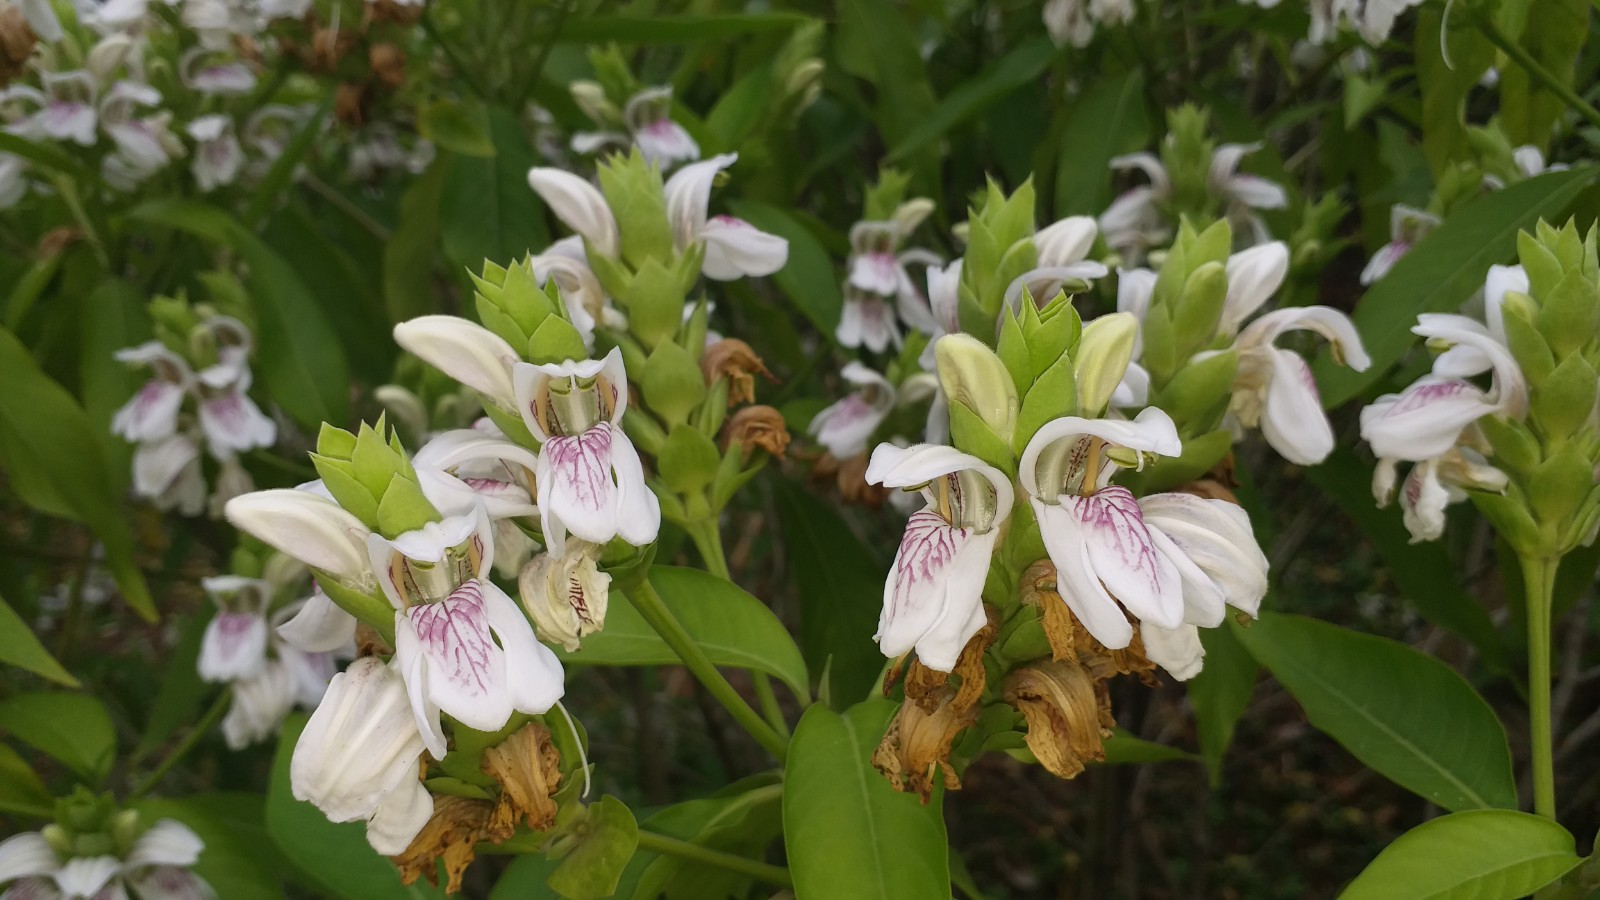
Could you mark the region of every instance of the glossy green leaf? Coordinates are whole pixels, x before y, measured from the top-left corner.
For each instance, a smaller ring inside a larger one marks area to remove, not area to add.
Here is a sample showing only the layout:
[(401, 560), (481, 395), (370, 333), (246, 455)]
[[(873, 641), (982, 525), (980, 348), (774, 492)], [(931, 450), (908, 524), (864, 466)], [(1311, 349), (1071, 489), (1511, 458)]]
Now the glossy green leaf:
[(818, 239), (799, 221), (782, 209), (758, 201), (734, 200), (729, 205), (734, 214), (761, 229), (787, 239), (789, 252), (786, 265), (771, 277), (795, 305), (797, 309), (830, 339), (838, 324), (844, 303), (834, 260)]
[[(643, 824), (646, 830), (684, 839), (698, 845), (761, 861), (767, 848), (781, 833), (781, 785), (775, 784), (755, 790), (679, 803), (653, 814)], [(659, 854), (643, 869), (631, 894), (634, 900), (653, 900), (658, 897), (704, 900), (735, 900), (751, 895), (752, 877), (669, 854)]]
[[(345, 355), (326, 315), (288, 261), (274, 252), (236, 220), (220, 209), (193, 201), (155, 201), (129, 212), (131, 218), (184, 231), (235, 250), (250, 267), (249, 287), (257, 320), (259, 348), (254, 360), (273, 400), (304, 426), (314, 431), (323, 422), (346, 423), (350, 383)], [(387, 335), (375, 335), (373, 339), (388, 340)]]
[(1141, 739), (1120, 728), (1115, 728), (1111, 737), (1104, 741), (1105, 757), (1101, 764), (1113, 765), (1154, 763), (1174, 761), (1201, 762), (1201, 758), (1195, 754), (1169, 745)]
[(1250, 627), (1231, 626), (1249, 651), (1302, 704), (1312, 724), (1337, 740), (1363, 763), (1411, 791), (1449, 810), (1516, 806), (1517, 796), (1505, 731), (1489, 706), (1456, 672), (1438, 660), (1398, 642), (1299, 616), (1266, 613)]
[(327, 231), (330, 223), (308, 212), (303, 204), (294, 204), (271, 216), (261, 236), (283, 258), (295, 260), (297, 273), (328, 319), (346, 353), (353, 377), (370, 384), (382, 384), (390, 378), (400, 348), (390, 340), (375, 340), (373, 336), (388, 331), (391, 321), (384, 302), (382, 268), (382, 247), (376, 251), (370, 264), (357, 260), (352, 248)]
[(115, 351), (147, 341), (152, 331), (144, 294), (133, 284), (118, 279), (104, 281), (86, 297), (88, 312), (82, 317), (81, 354), (79, 362), (79, 387), (85, 411), (107, 460), (107, 477), (115, 496), (123, 495), (131, 479), (131, 462), (135, 447), (110, 431), (110, 423), (115, 413), (137, 390), (149, 375), (113, 358)]
[[(890, 0), (855, 0), (839, 5), (837, 27), (833, 29), (834, 49), (841, 70), (873, 84), (875, 105), (873, 116), (876, 127), (890, 146), (897, 146), (933, 115), (936, 103), (926, 61), (921, 51), (922, 43), (905, 6)], [(902, 162), (917, 175), (915, 190), (932, 190), (940, 160), (935, 148), (930, 147)]]
[(398, 323), (436, 311), (438, 302), (434, 295), (433, 263), (440, 236), (440, 217), (446, 174), (456, 160), (442, 153), (421, 176), (412, 181), (402, 197), (397, 225), (384, 249), (383, 281), (385, 304), (392, 322)]
[(134, 559), (134, 538), (109, 479), (99, 437), (74, 397), (40, 369), (24, 345), (10, 333), (0, 329), (0, 409), (0, 459), (11, 472), (9, 482), (25, 500), (48, 513), (71, 516), (86, 523), (104, 545), (107, 563), (126, 602), (142, 617), (151, 622), (158, 617), (146, 583)]
[(274, 850), (264, 829), (264, 798), (257, 793), (219, 792), (192, 795), (177, 799), (156, 798), (143, 800), (135, 805), (147, 825), (168, 817), (193, 829), (205, 845), (193, 870), (215, 890), (217, 897), (232, 900), (271, 900), (285, 896), (281, 879), (284, 862)]
[(905, 158), (969, 119), (1013, 91), (1036, 80), (1056, 56), (1059, 48), (1047, 37), (1042, 36), (1019, 46), (970, 79), (962, 83), (941, 100), (929, 116), (923, 119), (898, 141), (885, 159), (885, 163), (893, 163)]
[(872, 636), (876, 628), (888, 565), (874, 556), (868, 545), (856, 538), (835, 507), (787, 479), (776, 483), (784, 544), (801, 602), (800, 642), (812, 671), (828, 673), (828, 694), (843, 706), (869, 694), (885, 662)]
[[(1517, 42), (1565, 88), (1573, 88), (1576, 76), (1575, 64), (1589, 33), (1589, 0), (1532, 0), (1521, 13), (1525, 23)], [(1512, 62), (1500, 69), (1500, 122), (1512, 146), (1533, 145), (1542, 151), (1548, 148), (1554, 124), (1567, 109), (1565, 101), (1531, 78), (1519, 64)]]
[(1555, 221), (1596, 177), (1594, 167), (1584, 167), (1547, 174), (1484, 195), (1463, 207), (1423, 239), (1359, 300), (1352, 318), (1374, 363), (1364, 374), (1337, 365), (1325, 351), (1314, 363), (1313, 370), (1326, 407), (1338, 406), (1376, 384), (1416, 341), (1410, 330), (1420, 312), (1455, 312), (1483, 283), (1489, 266), (1509, 260), (1515, 253), (1517, 231), (1531, 228), (1540, 218)]
[(99, 178), (96, 172), (86, 167), (69, 153), (63, 151), (52, 143), (35, 142), (19, 136), (0, 131), (0, 152), (12, 154), (69, 176), (77, 183), (88, 185), (99, 183)]
[(109, 772), (116, 755), (115, 735), (110, 716), (99, 700), (84, 694), (55, 692), (17, 695), (0, 702), (0, 731), (63, 763), (88, 782), (98, 785)]
[(367, 843), (364, 822), (330, 823), (316, 807), (292, 797), (289, 769), (293, 750), (308, 717), (297, 713), (287, 718), (280, 732), (265, 804), (266, 829), (285, 857), (314, 879), (318, 886), (330, 896), (350, 900), (382, 900), (397, 897), (440, 897), (443, 893), (421, 882), (408, 888), (401, 884), (396, 869)]
[(463, 157), (453, 160), (446, 174), (443, 195), (439, 210), (439, 231), (446, 254), (454, 267), (477, 271), (485, 258), (503, 265), (544, 248), (550, 239), (544, 224), (542, 201), (528, 186), (527, 173), (538, 161), (515, 114), (495, 107), (488, 111), (490, 133), (497, 152), (491, 157)]
[[(701, 570), (657, 565), (651, 570), (650, 579), (665, 604), (716, 664), (764, 672), (787, 684), (799, 698), (808, 696), (806, 665), (801, 654), (777, 617), (761, 601), (729, 582)], [(557, 649), (557, 655), (569, 665), (672, 666), (682, 662), (637, 612), (620, 591), (612, 591), (604, 630), (584, 639), (580, 651), (570, 653)]]
[(1144, 99), (1144, 79), (1141, 71), (1136, 69), (1124, 75), (1096, 81), (1073, 102), (1062, 136), (1055, 185), (1055, 213), (1058, 217), (1073, 214), (1099, 215), (1112, 201), (1112, 173), (1108, 166), (1112, 157), (1144, 148), (1149, 140), (1150, 127)]
[(422, 108), (417, 115), (418, 132), (444, 150), (467, 156), (488, 157), (495, 155), (495, 146), (489, 131), (487, 115), (481, 105), (449, 99), (440, 99)]
[(1260, 669), (1256, 661), (1242, 645), (1231, 627), (1200, 629), (1201, 641), (1206, 651), (1205, 664), (1202, 672), (1187, 683), (1188, 696), (1195, 717), (1200, 749), (1212, 784), (1218, 784), (1222, 763), (1238, 722), (1250, 703)]
[(68, 687), (76, 688), (80, 684), (44, 647), (29, 625), (0, 596), (0, 664), (17, 667)]
[(1472, 810), (1450, 814), (1423, 823), (1391, 843), (1340, 895), (1341, 900), (1387, 900), (1401, 896), (1412, 900), (1514, 900), (1531, 894), (1580, 864), (1573, 836), (1558, 824), (1538, 816), (1510, 810)]
[(1423, 150), (1436, 181), (1452, 163), (1469, 159), (1471, 155), (1466, 133), (1465, 100), (1494, 61), (1495, 52), (1488, 40), (1463, 17), (1453, 18), (1447, 22), (1441, 9), (1431, 7), (1417, 11), (1416, 19), (1415, 54), (1418, 84), (1421, 94), (1421, 121)]
[(947, 841), (941, 812), (942, 794), (924, 806), (916, 795), (895, 791), (869, 760), (896, 708), (894, 703), (879, 698), (859, 704), (840, 714), (818, 703), (808, 708), (795, 729), (786, 766), (783, 808), (785, 846), (797, 898), (852, 898), (856, 900), (917, 900), (951, 896)]
[(133, 760), (144, 759), (175, 734), (180, 727), (194, 722), (200, 714), (201, 704), (206, 695), (218, 689), (200, 678), (197, 667), (199, 653), (204, 632), (212, 617), (208, 615), (193, 615), (184, 622), (178, 640), (167, 655), (167, 661), (159, 682), (160, 686), (143, 716), (144, 730), (132, 753)]
[(1412, 543), (1397, 504), (1380, 510), (1371, 498), (1371, 466), (1359, 460), (1350, 448), (1340, 447), (1320, 465), (1306, 469), (1307, 477), (1346, 513), (1376, 549), (1402, 594), (1430, 621), (1452, 631), (1471, 642), (1489, 665), (1504, 672), (1507, 665), (1500, 637), (1482, 604), (1463, 589), (1457, 578), (1458, 569), (1440, 542)]

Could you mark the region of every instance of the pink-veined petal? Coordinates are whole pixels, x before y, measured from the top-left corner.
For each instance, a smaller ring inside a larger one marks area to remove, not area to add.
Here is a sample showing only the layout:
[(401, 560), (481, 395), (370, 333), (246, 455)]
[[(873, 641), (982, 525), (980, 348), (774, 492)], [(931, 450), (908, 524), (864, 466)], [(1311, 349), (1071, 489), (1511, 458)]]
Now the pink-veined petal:
[(295, 615), (275, 628), (278, 636), (295, 648), (308, 653), (326, 653), (348, 646), (353, 640), (357, 624), (356, 618), (332, 601), (317, 585)]
[(1378, 457), (1396, 460), (1420, 461), (1444, 455), (1456, 444), (1463, 429), (1483, 416), (1495, 412), (1497, 408), (1476, 386), (1462, 380), (1425, 377), (1398, 394), (1383, 395), (1360, 412), (1361, 434)]
[(1323, 409), (1313, 375), (1307, 363), (1297, 353), (1270, 347), (1273, 373), (1266, 387), (1261, 413), (1260, 425), (1264, 438), (1284, 458), (1298, 465), (1315, 465), (1325, 459), (1334, 448), (1334, 438), (1330, 424)]
[(491, 637), (483, 581), (466, 581), (444, 600), (412, 607), (405, 612), (418, 643), (418, 651), (425, 664), (427, 697), (438, 709), (474, 729), (493, 732), (504, 726), (512, 711), (507, 683), (504, 651)]
[(510, 703), (518, 711), (534, 715), (546, 713), (564, 695), (564, 671), (559, 661), (551, 650), (538, 642), (532, 626), (518, 605), (498, 587), (483, 581), (485, 610), (489, 624), (504, 651), (505, 667)]
[(602, 427), (609, 428), (612, 432), (611, 464), (616, 483), (615, 510), (618, 536), (634, 546), (645, 546), (655, 541), (659, 533), (661, 517), (658, 498), (646, 483), (641, 460), (630, 440), (622, 430), (608, 423), (602, 423)]
[(164, 439), (175, 433), (179, 411), (186, 393), (183, 385), (163, 380), (152, 380), (144, 385), (114, 416), (111, 425), (112, 431), (130, 442), (144, 442)]
[(1058, 592), (1076, 617), (1095, 638), (1111, 650), (1128, 646), (1132, 639), (1132, 626), (1122, 608), (1107, 590), (1091, 568), (1089, 545), (1080, 538), (1081, 524), (1074, 511), (1058, 504), (1049, 506), (1033, 498), (1032, 503), (1048, 554), (1057, 568)]
[(981, 594), (998, 532), (993, 530), (979, 536), (971, 529), (953, 527), (936, 513), (926, 509), (910, 517), (886, 585), (876, 638), (884, 655), (895, 658), (915, 648), (921, 663), (939, 671), (951, 671), (963, 646), (983, 623), (967, 631), (975, 607), (981, 612)]

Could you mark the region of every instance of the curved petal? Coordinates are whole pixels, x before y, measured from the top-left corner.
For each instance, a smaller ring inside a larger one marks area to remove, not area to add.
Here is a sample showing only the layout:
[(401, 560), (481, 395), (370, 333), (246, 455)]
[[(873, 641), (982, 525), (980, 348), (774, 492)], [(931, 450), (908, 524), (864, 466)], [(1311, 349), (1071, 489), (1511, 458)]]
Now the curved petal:
[(380, 854), (394, 856), (403, 853), (426, 825), (433, 813), (433, 798), (420, 781), (413, 779), (402, 784), (384, 797), (368, 821), (366, 834), (369, 844)]
[[(199, 475), (199, 448), (194, 439), (185, 434), (174, 434), (166, 438), (141, 444), (135, 454), (133, 461), (133, 489), (138, 496), (155, 499), (163, 497), (189, 472)], [(204, 485), (202, 480), (201, 487), (203, 496)]]
[(1088, 216), (1071, 216), (1062, 219), (1036, 232), (1033, 239), (1037, 254), (1036, 265), (1041, 268), (1054, 268), (1086, 260), (1099, 233), (1095, 219)]
[(729, 153), (684, 166), (667, 180), (664, 186), (665, 209), (674, 237), (675, 246), (681, 252), (700, 240), (707, 223), (710, 191), (718, 172), (735, 163), (739, 156)]
[(1266, 386), (1261, 410), (1260, 425), (1264, 437), (1273, 448), (1286, 459), (1298, 465), (1315, 465), (1325, 459), (1335, 446), (1332, 428), (1323, 409), (1315, 381), (1309, 366), (1300, 356), (1285, 350), (1269, 348), (1272, 364), (1272, 374)]
[(1489, 332), (1496, 340), (1503, 344), (1507, 341), (1504, 323), (1504, 306), (1506, 294), (1510, 292), (1529, 294), (1531, 289), (1528, 277), (1523, 267), (1519, 265), (1512, 266), (1492, 265), (1488, 272), (1484, 289), (1485, 319)]
[(485, 583), (474, 580), (463, 583), (444, 600), (412, 607), (404, 612), (414, 630), (427, 675), (426, 692), (431, 703), (472, 729), (493, 732), (504, 726), (512, 711), (506, 675), (505, 652), (491, 637), (485, 598)]
[(91, 898), (100, 893), (121, 871), (121, 863), (116, 858), (108, 856), (69, 858), (54, 875), (54, 879), (64, 895), (70, 898)]
[(903, 448), (885, 442), (874, 449), (865, 474), (867, 482), (893, 488), (915, 487), (941, 477), (963, 471), (973, 471), (989, 482), (996, 495), (995, 522), (1003, 522), (1008, 518), (1014, 503), (1014, 491), (1010, 480), (1005, 474), (978, 458), (945, 445), (921, 444)]
[[(1109, 167), (1114, 171), (1127, 171), (1135, 168), (1143, 171), (1150, 180), (1150, 186), (1157, 192), (1164, 195), (1171, 191), (1171, 183), (1166, 168), (1155, 154), (1148, 152), (1137, 152), (1113, 157), (1109, 162)], [(1102, 219), (1101, 228), (1105, 227)]]
[(1475, 349), (1483, 356), (1493, 374), (1493, 387), (1488, 397), (1496, 405), (1497, 411), (1519, 418), (1526, 413), (1528, 404), (1528, 386), (1519, 364), (1506, 346), (1492, 336), (1487, 327), (1471, 319), (1456, 315), (1423, 313), (1418, 316), (1418, 324), (1411, 329), (1417, 335)]
[(126, 877), (138, 900), (216, 900), (217, 894), (206, 881), (187, 868), (175, 866), (159, 866)]
[(1041, 426), (1025, 448), (1019, 464), (1018, 479), (1024, 490), (1037, 497), (1043, 488), (1037, 482), (1037, 471), (1039, 459), (1044, 450), (1057, 442), (1076, 437), (1093, 436), (1119, 447), (1171, 457), (1181, 455), (1182, 445), (1175, 425), (1169, 415), (1157, 407), (1148, 407), (1140, 412), (1134, 420), (1090, 419), (1073, 416), (1056, 419)]
[(1378, 457), (1394, 460), (1420, 461), (1444, 455), (1456, 444), (1463, 429), (1481, 417), (1495, 412), (1497, 408), (1479, 388), (1465, 381), (1425, 377), (1398, 394), (1383, 395), (1360, 412), (1360, 432)]
[[(315, 804), (334, 823), (369, 818), (385, 796), (407, 780), (416, 781), (418, 759), (424, 748), (407, 695), (407, 685), (395, 668), (375, 657), (364, 657), (333, 677), (323, 700), (313, 712), (294, 749), (289, 773), (294, 798)], [(397, 629), (397, 660), (403, 652), (403, 637)], [(444, 746), (441, 734), (437, 754), (443, 756)]]
[(1227, 337), (1236, 334), (1245, 320), (1260, 308), (1283, 283), (1289, 268), (1288, 246), (1279, 240), (1254, 247), (1231, 255), (1225, 265), (1228, 287), (1217, 332)]
[(183, 385), (163, 380), (149, 381), (122, 407), (114, 414), (111, 424), (111, 431), (130, 442), (143, 442), (161, 440), (176, 433), (179, 410), (187, 393)]
[(1199, 638), (1198, 630), (1194, 625), (1186, 624), (1174, 629), (1167, 629), (1147, 623), (1141, 623), (1141, 635), (1146, 658), (1160, 666), (1177, 680), (1186, 681), (1202, 672), (1205, 650)]
[(343, 578), (361, 578), (369, 569), (370, 560), (365, 543), (369, 530), (354, 516), (333, 502), (306, 491), (291, 489), (276, 489), (251, 493), (229, 500), (225, 507), (225, 516), (230, 523), (280, 551), (313, 567)]
[(533, 628), (518, 605), (497, 586), (484, 581), (484, 602), (489, 624), (505, 653), (505, 666), (510, 702), (520, 712), (537, 715), (547, 712), (564, 695), (564, 671), (559, 661), (551, 650), (537, 641)]
[(1307, 330), (1315, 332), (1330, 342), (1336, 359), (1359, 373), (1370, 367), (1371, 361), (1364, 348), (1360, 335), (1348, 317), (1343, 312), (1324, 306), (1310, 306), (1275, 310), (1261, 316), (1243, 330), (1237, 343), (1241, 349), (1264, 346), (1271, 343), (1286, 330)]
[(1226, 604), (1220, 588), (1171, 537), (1147, 521), (1146, 525), (1153, 545), (1159, 554), (1172, 564), (1180, 579), (1184, 610), (1183, 620), (1185, 624), (1214, 628), (1222, 623)]
[(1268, 586), (1268, 561), (1256, 541), (1247, 515), (1238, 505), (1222, 500), (1208, 499), (1182, 493), (1160, 493), (1139, 499), (1147, 527), (1164, 534), (1218, 586), (1226, 603), (1255, 617)]
[[(886, 583), (878, 629), (874, 637), (884, 654), (893, 659), (915, 648), (922, 664), (939, 671), (952, 671), (962, 648), (977, 628), (965, 632), (975, 608), (981, 613), (981, 594), (998, 532), (993, 530), (979, 536), (970, 529), (953, 527), (936, 513), (926, 510), (911, 516)], [(939, 628), (947, 622), (956, 624), (956, 628)]]
[(1049, 555), (1057, 570), (1058, 592), (1072, 612), (1096, 640), (1110, 649), (1125, 648), (1132, 642), (1133, 630), (1126, 614), (1095, 574), (1090, 563), (1088, 545), (1077, 537), (1081, 523), (1072, 510), (1062, 505), (1047, 505), (1034, 498), (1032, 504)]
[(1440, 480), (1436, 461), (1428, 460), (1415, 465), (1402, 485), (1400, 493), (1400, 503), (1404, 524), (1411, 536), (1411, 543), (1434, 540), (1442, 536), (1445, 525), (1445, 511), (1451, 500), (1450, 492)]
[(621, 250), (618, 226), (603, 194), (589, 182), (578, 176), (557, 168), (536, 167), (529, 170), (528, 179), (530, 186), (561, 221), (585, 239), (598, 253), (609, 258), (616, 258)]
[(720, 215), (710, 219), (699, 232), (699, 239), (705, 243), (705, 255), (702, 271), (709, 279), (727, 281), (746, 276), (768, 276), (783, 268), (788, 259), (788, 240), (760, 230), (742, 219)]
[(225, 610), (217, 613), (207, 625), (203, 637), (197, 664), (200, 677), (209, 682), (227, 682), (251, 676), (266, 662), (268, 632), (266, 619), (257, 612), (229, 612)]
[(1150, 378), (1148, 371), (1138, 363), (1130, 362), (1124, 372), (1123, 378), (1114, 390), (1110, 402), (1111, 406), (1120, 409), (1127, 409), (1143, 407), (1149, 402)]
[(399, 345), (452, 378), (484, 395), (487, 399), (508, 410), (516, 408), (510, 368), (520, 360), (518, 353), (505, 341), (486, 328), (456, 316), (431, 315), (412, 319), (394, 326), (394, 338)]
[(654, 542), (659, 534), (661, 516), (658, 498), (647, 485), (640, 457), (626, 434), (616, 426), (605, 424), (612, 432), (611, 467), (616, 481), (615, 509), (618, 536), (632, 545), (642, 547)]
[(357, 623), (355, 617), (336, 604), (318, 587), (314, 585), (312, 593), (294, 616), (276, 627), (278, 636), (292, 646), (307, 653), (329, 653), (350, 645), (354, 639)]
[(608, 423), (600, 423), (578, 436), (551, 437), (542, 448), (536, 480), (538, 493), (537, 503), (544, 523), (543, 532), (553, 554), (562, 555), (565, 536), (568, 532), (584, 540), (599, 544), (608, 543), (617, 533), (617, 486), (613, 479), (613, 444), (617, 434)]
[(24, 832), (0, 841), (0, 884), (27, 877), (53, 874), (61, 865), (49, 844), (39, 832)]
[(208, 448), (214, 457), (223, 458), (228, 455), (245, 452), (258, 447), (269, 447), (276, 441), (277, 427), (242, 390), (235, 389), (202, 401), (199, 407), (199, 421), (206, 438)]
[(1064, 538), (1082, 546), (1093, 575), (1115, 599), (1140, 620), (1175, 629), (1184, 619), (1182, 583), (1178, 570), (1156, 547), (1134, 496), (1123, 486), (1108, 486), (1089, 496), (1063, 496), (1060, 505), (1069, 515), (1053, 517), (1056, 523), (1066, 522), (1071, 526), (1054, 535), (1041, 524), (1041, 533), (1054, 561)]

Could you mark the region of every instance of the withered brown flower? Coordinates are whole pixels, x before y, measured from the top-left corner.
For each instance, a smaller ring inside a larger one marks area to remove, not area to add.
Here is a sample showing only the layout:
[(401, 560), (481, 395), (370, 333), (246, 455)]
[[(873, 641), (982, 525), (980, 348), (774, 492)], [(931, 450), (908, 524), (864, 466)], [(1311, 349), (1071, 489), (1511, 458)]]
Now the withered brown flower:
[(431, 884), (438, 885), (437, 863), (441, 858), (445, 863), (447, 878), (446, 893), (459, 892), (463, 874), (475, 857), (475, 845), (481, 841), (500, 842), (510, 837), (511, 830), (498, 831), (492, 822), (495, 805), (492, 801), (445, 795), (435, 795), (433, 812), (427, 823), (403, 853), (390, 859), (399, 871), (402, 883), (409, 885), (425, 876)]
[(1028, 567), (1021, 580), (1021, 600), (1040, 609), (1043, 628), (1052, 650), (1052, 661), (1066, 661), (1085, 666), (1093, 678), (1104, 679), (1120, 674), (1135, 674), (1147, 684), (1154, 684), (1155, 664), (1145, 657), (1142, 640), (1137, 628), (1128, 647), (1114, 650), (1105, 647), (1081, 624), (1058, 592), (1056, 569), (1049, 560), (1041, 560)]
[(907, 702), (902, 704), (872, 757), (873, 764), (889, 781), (896, 790), (917, 793), (926, 804), (938, 782), (948, 789), (960, 789), (960, 780), (949, 760), (953, 742), (962, 731), (976, 722), (979, 713), (975, 705), (963, 710), (955, 707), (956, 691), (946, 685), (933, 698), (933, 704), (925, 706), (925, 702)]
[(785, 455), (791, 439), (782, 415), (774, 407), (759, 405), (740, 408), (726, 422), (722, 431), (722, 443), (724, 447), (736, 442), (742, 446), (745, 460), (755, 448), (760, 448), (775, 458), (781, 458)]
[(383, 85), (390, 89), (397, 89), (404, 83), (405, 77), (406, 53), (398, 46), (391, 43), (379, 43), (370, 47), (368, 51), (369, 64), (374, 74)]
[(861, 505), (876, 509), (888, 499), (891, 489), (866, 482), (865, 475), (869, 460), (868, 454), (862, 453), (842, 460), (824, 451), (817, 459), (812, 470), (812, 479), (821, 481), (833, 476), (842, 500), (847, 503)]
[[(931, 713), (943, 697), (943, 691), (952, 674), (959, 677), (959, 685), (950, 701), (959, 714), (976, 707), (986, 687), (987, 675), (984, 663), (984, 655), (999, 635), (994, 608), (984, 606), (988, 623), (970, 638), (959, 656), (952, 672), (941, 672), (923, 665), (920, 660), (913, 660), (905, 668), (905, 695), (909, 701), (918, 703)], [(897, 664), (885, 678), (884, 690), (887, 695), (902, 668)]]
[(713, 385), (718, 378), (727, 378), (729, 387), (727, 401), (730, 408), (745, 403), (755, 402), (754, 375), (758, 373), (766, 377), (769, 381), (777, 381), (748, 343), (735, 338), (724, 338), (706, 349), (700, 360), (701, 369), (707, 385)]
[(1103, 739), (1109, 737), (1113, 721), (1105, 679), (1095, 679), (1085, 667), (1069, 661), (1046, 661), (1014, 670), (1006, 679), (1003, 698), (1023, 714), (1027, 723), (1026, 742), (1033, 754), (1046, 769), (1061, 778), (1070, 779), (1083, 771), (1087, 761), (1104, 759)]
[(554, 797), (561, 784), (560, 756), (547, 727), (531, 721), (498, 745), (485, 751), (481, 768), (501, 785), (501, 792), (494, 809), (493, 824), (509, 833), (520, 819), (532, 831), (542, 831), (553, 827), (558, 809)]
[(37, 36), (29, 25), (19, 5), (9, 4), (0, 10), (0, 86), (4, 86), (23, 73), (37, 43)]

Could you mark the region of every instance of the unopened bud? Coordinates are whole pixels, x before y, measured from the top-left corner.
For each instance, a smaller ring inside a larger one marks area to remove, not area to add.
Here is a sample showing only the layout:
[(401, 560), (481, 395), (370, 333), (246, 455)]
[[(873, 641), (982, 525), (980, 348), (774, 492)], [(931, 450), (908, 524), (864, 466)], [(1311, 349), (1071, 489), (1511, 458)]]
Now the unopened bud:
[(952, 406), (959, 405), (973, 413), (978, 419), (1004, 441), (1009, 442), (1015, 428), (1018, 412), (1018, 396), (1013, 380), (1001, 359), (984, 343), (969, 335), (959, 333), (942, 336), (935, 345), (935, 355), (940, 383)]
[(604, 627), (611, 577), (597, 569), (593, 552), (585, 551), (579, 542), (573, 541), (564, 557), (557, 558), (547, 553), (538, 555), (524, 567), (518, 579), (521, 603), (532, 619), (541, 638), (561, 645), (570, 652), (579, 650), (581, 638), (599, 631)]
[(1099, 415), (1109, 402), (1117, 386), (1122, 380), (1131, 359), (1139, 328), (1138, 320), (1130, 313), (1123, 312), (1102, 316), (1088, 323), (1083, 330), (1074, 362), (1079, 414), (1087, 416)]

